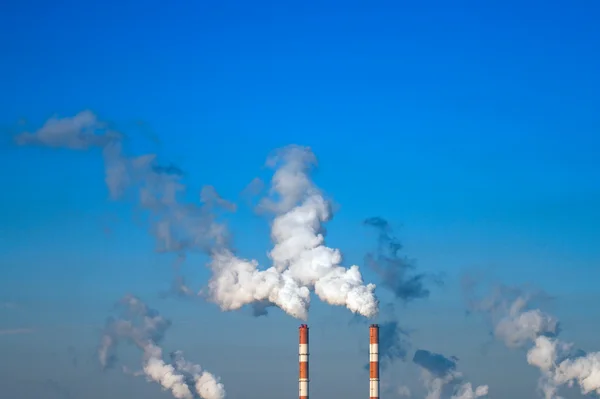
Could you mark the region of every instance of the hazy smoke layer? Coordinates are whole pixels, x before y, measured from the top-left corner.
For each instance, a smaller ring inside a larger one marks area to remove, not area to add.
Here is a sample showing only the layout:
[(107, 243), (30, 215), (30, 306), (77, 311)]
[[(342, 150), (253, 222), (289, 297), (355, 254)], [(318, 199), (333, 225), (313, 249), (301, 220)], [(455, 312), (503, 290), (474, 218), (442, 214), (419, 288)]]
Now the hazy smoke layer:
[[(125, 340), (137, 346), (143, 353), (142, 369), (141, 373), (136, 372), (130, 373), (135, 375), (144, 374), (149, 380), (160, 384), (163, 389), (170, 391), (176, 399), (192, 399), (196, 398), (211, 399), (223, 399), (225, 395), (224, 387), (214, 375), (202, 370), (200, 366), (185, 361), (181, 352), (176, 352), (171, 363), (166, 363), (163, 359), (162, 349), (159, 345), (171, 323), (136, 297), (132, 296), (125, 296), (118, 304), (124, 311), (122, 318), (112, 319), (108, 321), (98, 349), (98, 356), (101, 366), (105, 368), (112, 366), (117, 360), (115, 350), (119, 340)], [(124, 371), (128, 373), (128, 369), (124, 367)]]
[(259, 302), (260, 306), (254, 310), (263, 315), (266, 303), (274, 304), (292, 316), (302, 319), (307, 318), (310, 301), (310, 292), (314, 291), (320, 299), (329, 304), (345, 306), (353, 312), (368, 317), (376, 316), (378, 309), (378, 302), (374, 294), (375, 284), (364, 284), (358, 265), (347, 268), (341, 266), (342, 256), (338, 249), (329, 248), (325, 244), (323, 224), (332, 217), (330, 205), (310, 178), (310, 172), (317, 159), (308, 147), (290, 146), (277, 151), (268, 161), (268, 165), (277, 168), (271, 182), (270, 195), (259, 203), (259, 210), (273, 212), (275, 217), (271, 225), (271, 236), (275, 246), (269, 254), (274, 265), (265, 270), (259, 270), (258, 261), (238, 258), (231, 250), (214, 251), (210, 266), (214, 273), (209, 285), (211, 299), (225, 310), (238, 309), (244, 305)]
[(573, 344), (560, 341), (557, 337), (560, 332), (559, 322), (556, 318), (537, 309), (530, 309), (530, 303), (536, 296), (515, 288), (499, 287), (489, 296), (481, 300), (470, 300), (471, 310), (482, 312), (490, 317), (494, 328), (495, 336), (511, 348), (520, 347), (528, 345), (527, 360), (529, 364), (538, 368), (542, 373), (538, 386), (546, 399), (556, 399), (561, 398), (557, 392), (562, 385), (570, 387), (577, 384), (583, 394), (595, 393), (600, 395), (600, 352), (589, 353), (576, 349)]
[(441, 399), (445, 398), (458, 399), (472, 399), (487, 396), (488, 392), (488, 386), (484, 385), (473, 388), (472, 384), (468, 382), (464, 382), (462, 374), (456, 370), (456, 358), (447, 358), (443, 355), (420, 349), (416, 351), (413, 357), (413, 362), (421, 367), (423, 372), (422, 377), (428, 391), (426, 399)]

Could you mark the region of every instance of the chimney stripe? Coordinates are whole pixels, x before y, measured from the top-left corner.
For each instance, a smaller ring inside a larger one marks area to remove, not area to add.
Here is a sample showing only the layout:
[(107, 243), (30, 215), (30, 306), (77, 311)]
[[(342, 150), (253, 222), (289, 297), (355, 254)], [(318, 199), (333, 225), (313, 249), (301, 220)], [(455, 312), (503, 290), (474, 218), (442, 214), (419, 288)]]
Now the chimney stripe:
[(369, 368), (370, 372), (370, 399), (379, 399), (379, 355), (378, 351), (379, 337), (379, 327), (376, 323), (370, 326), (370, 339), (369, 352), (370, 364)]
[(309, 340), (308, 339), (308, 327), (306, 324), (302, 324), (299, 329), (299, 399), (308, 399), (309, 385), (309, 367), (308, 358), (309, 354), (308, 347)]

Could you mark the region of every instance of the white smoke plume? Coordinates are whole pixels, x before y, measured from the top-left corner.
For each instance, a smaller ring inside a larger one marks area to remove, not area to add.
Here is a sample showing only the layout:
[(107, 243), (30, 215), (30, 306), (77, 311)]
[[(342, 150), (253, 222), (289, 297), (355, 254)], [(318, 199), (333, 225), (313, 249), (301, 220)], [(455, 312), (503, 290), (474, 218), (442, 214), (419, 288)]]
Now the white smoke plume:
[[(341, 251), (326, 246), (324, 225), (332, 216), (331, 205), (311, 179), (310, 173), (317, 159), (309, 148), (297, 146), (283, 148), (268, 159), (268, 165), (276, 169), (271, 182), (270, 194), (259, 203), (259, 210), (275, 215), (271, 227), (271, 235), (274, 246), (269, 255), (273, 265), (265, 270), (259, 269), (258, 262), (237, 257), (229, 246), (229, 237), (226, 227), (216, 221), (215, 209), (235, 210), (235, 205), (221, 198), (212, 186), (202, 188), (199, 198), (201, 205), (181, 201), (185, 186), (182, 182), (183, 171), (173, 165), (159, 165), (154, 154), (132, 157), (124, 156), (124, 137), (110, 128), (89, 111), (84, 111), (71, 118), (52, 118), (36, 132), (17, 135), (14, 141), (20, 145), (37, 145), (78, 150), (97, 148), (102, 150), (105, 166), (105, 180), (112, 198), (120, 198), (128, 192), (135, 192), (142, 210), (147, 212), (151, 231), (155, 238), (157, 251), (181, 254), (193, 249), (211, 254), (210, 268), (214, 271), (208, 287), (209, 298), (224, 310), (235, 310), (249, 304), (259, 304), (264, 309), (270, 305), (275, 305), (294, 317), (306, 320), (310, 303), (310, 292), (314, 292), (321, 300), (332, 305), (344, 306), (356, 314), (372, 318), (378, 311), (378, 301), (374, 294), (375, 284), (365, 284), (358, 266), (343, 267)], [(177, 276), (173, 291), (189, 296), (190, 291), (182, 277)]]
[(534, 346), (527, 352), (527, 360), (529, 364), (539, 368), (542, 372), (542, 376), (539, 382), (539, 386), (546, 399), (562, 398), (558, 394), (558, 389), (562, 386), (574, 387), (575, 383), (579, 386), (581, 393), (585, 395), (593, 393), (600, 396), (600, 352), (586, 353), (584, 351), (575, 349), (573, 343), (566, 343), (554, 338), (539, 335), (534, 342)]
[[(119, 305), (125, 307), (125, 316), (118, 319), (109, 319), (98, 349), (98, 356), (100, 363), (103, 368), (111, 367), (116, 361), (115, 350), (119, 340), (126, 340), (138, 347), (143, 353), (142, 372), (130, 371), (128, 367), (123, 366), (123, 370), (126, 374), (137, 375), (145, 375), (149, 381), (157, 382), (164, 390), (170, 391), (176, 399), (223, 399), (225, 395), (224, 387), (214, 375), (203, 370), (198, 366), (184, 360), (181, 352), (177, 352), (177, 356), (171, 364), (164, 361), (162, 349), (159, 345), (171, 323), (136, 297), (128, 295), (120, 301)], [(193, 379), (188, 378), (191, 372)]]
[(572, 343), (566, 343), (558, 339), (560, 331), (560, 325), (556, 318), (537, 309), (529, 309), (530, 303), (534, 296), (515, 289), (508, 289), (504, 287), (500, 287), (495, 290), (494, 294), (484, 300), (472, 302), (472, 309), (490, 314), (494, 325), (494, 335), (509, 348), (514, 348), (528, 345), (527, 362), (541, 370), (542, 375), (539, 381), (539, 388), (545, 399), (562, 399), (558, 391), (562, 386), (571, 387), (577, 384), (582, 394), (596, 393), (600, 395), (600, 352), (589, 353), (576, 349)]
[(364, 284), (358, 265), (346, 268), (341, 265), (342, 257), (340, 250), (326, 247), (323, 226), (332, 216), (330, 204), (310, 178), (310, 172), (317, 159), (308, 147), (289, 146), (275, 153), (268, 161), (269, 166), (278, 167), (271, 181), (270, 196), (262, 200), (259, 205), (260, 210), (274, 213), (275, 217), (271, 225), (271, 235), (274, 247), (269, 254), (273, 266), (261, 271), (257, 261), (240, 258), (228, 250), (217, 251), (213, 254), (210, 266), (214, 274), (209, 284), (210, 298), (225, 310), (233, 310), (252, 303), (272, 303), (296, 318), (307, 319), (310, 302), (310, 292), (314, 291), (321, 300), (332, 305), (345, 306), (354, 313), (369, 317), (376, 315), (378, 310), (378, 302), (374, 294), (375, 284)]
[(217, 399), (225, 397), (224, 387), (212, 373), (205, 371), (198, 365), (192, 363), (186, 360), (181, 351), (176, 351), (171, 354), (172, 362), (177, 370), (187, 376), (188, 380), (193, 381), (194, 387), (198, 395), (203, 398), (212, 399)]
[(156, 382), (162, 386), (164, 390), (169, 390), (176, 399), (191, 399), (194, 397), (191, 389), (185, 380), (185, 376), (177, 371), (173, 365), (164, 362), (161, 348), (149, 343), (144, 348), (144, 356), (143, 371), (149, 380)]

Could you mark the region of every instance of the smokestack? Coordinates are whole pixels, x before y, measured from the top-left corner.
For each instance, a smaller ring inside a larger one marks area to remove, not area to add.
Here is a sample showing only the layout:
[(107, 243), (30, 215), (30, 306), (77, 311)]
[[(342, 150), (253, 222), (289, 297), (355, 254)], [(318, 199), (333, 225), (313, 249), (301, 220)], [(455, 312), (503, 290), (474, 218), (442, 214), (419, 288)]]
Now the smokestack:
[(379, 352), (378, 348), (379, 340), (379, 326), (376, 324), (372, 324), (370, 327), (370, 344), (369, 348), (370, 356), (370, 399), (379, 399)]
[(308, 350), (308, 327), (306, 324), (302, 324), (299, 328), (299, 399), (308, 399), (309, 372), (308, 355), (309, 355)]

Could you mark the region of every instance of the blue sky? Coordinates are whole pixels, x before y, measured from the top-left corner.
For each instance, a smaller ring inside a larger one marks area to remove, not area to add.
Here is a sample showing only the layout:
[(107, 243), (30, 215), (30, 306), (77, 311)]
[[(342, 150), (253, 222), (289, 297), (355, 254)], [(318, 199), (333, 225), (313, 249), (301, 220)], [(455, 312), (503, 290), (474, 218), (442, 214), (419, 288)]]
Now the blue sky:
[[(16, 397), (61, 398), (60, 393), (33, 391), (49, 377), (85, 398), (169, 397), (158, 388), (115, 372), (102, 374), (93, 359), (99, 333), (114, 301), (127, 292), (138, 294), (174, 321), (165, 345), (186, 349), (199, 362), (222, 377), (231, 397), (296, 395), (296, 321), (275, 311), (269, 318), (254, 319), (246, 312), (220, 314), (214, 305), (158, 298), (158, 293), (168, 287), (173, 257), (154, 254), (152, 238), (133, 219), (132, 204), (108, 201), (100, 153), (14, 147), (9, 136), (23, 129), (37, 130), (51, 115), (71, 116), (87, 108), (128, 134), (127, 151), (135, 155), (151, 151), (184, 169), (191, 196), (205, 184), (213, 184), (223, 197), (240, 202), (240, 210), (228, 220), (241, 253), (264, 260), (269, 246), (268, 224), (245, 206), (239, 194), (253, 178), (270, 176), (262, 166), (270, 150), (293, 143), (311, 146), (320, 161), (316, 181), (340, 206), (328, 229), (328, 243), (344, 252), (347, 264), (358, 263), (375, 241), (360, 224), (366, 216), (387, 217), (421, 270), (445, 273), (446, 285), (432, 289), (432, 297), (401, 309), (403, 323), (415, 329), (414, 344), (461, 357), (460, 368), (476, 383), (488, 383), (495, 398), (533, 396), (537, 377), (520, 353), (480, 350), (488, 338), (484, 323), (464, 318), (459, 283), (461, 273), (474, 267), (508, 284), (531, 282), (558, 297), (552, 310), (565, 324), (565, 334), (589, 350), (600, 346), (590, 331), (599, 327), (589, 307), (598, 300), (597, 282), (600, 277), (600, 181), (599, 134), (600, 6), (594, 2), (488, 1), (365, 2), (351, 1), (266, 2), (216, 1), (149, 2), (5, 1), (0, 9), (0, 124), (3, 130), (0, 157), (5, 172), (0, 177), (0, 301), (20, 304), (14, 309), (0, 309), (0, 329), (33, 328), (32, 334), (1, 335), (0, 384)], [(316, 305), (310, 319), (313, 333), (312, 394), (358, 397), (367, 390), (360, 343), (367, 333), (343, 310)], [(183, 270), (192, 285), (199, 287), (209, 278), (201, 257), (188, 259)], [(413, 365), (397, 364), (387, 378), (419, 388)], [(81, 359), (76, 368), (69, 364), (71, 344)], [(265, 389), (269, 373), (278, 373), (272, 389)], [(18, 394), (21, 379), (32, 390)], [(251, 359), (260, 354), (259, 367), (252, 367)], [(365, 279), (376, 278), (365, 268)]]

